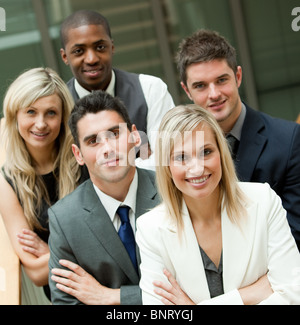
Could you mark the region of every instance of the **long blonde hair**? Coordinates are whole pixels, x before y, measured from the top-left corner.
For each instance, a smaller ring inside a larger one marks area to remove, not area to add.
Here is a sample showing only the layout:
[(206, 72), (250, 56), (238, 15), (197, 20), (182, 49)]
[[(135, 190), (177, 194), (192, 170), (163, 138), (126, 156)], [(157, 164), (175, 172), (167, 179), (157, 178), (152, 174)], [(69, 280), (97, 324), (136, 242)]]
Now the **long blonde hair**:
[(57, 151), (57, 155), (54, 164), (53, 172), (58, 181), (58, 197), (61, 198), (75, 189), (77, 183), (80, 177), (80, 171), (72, 152), (71, 146), (72, 142), (72, 137), (67, 123), (71, 111), (74, 105), (73, 100), (66, 85), (56, 72), (48, 68), (34, 68), (23, 73), (12, 83), (8, 89), (4, 99), (3, 110), (5, 120), (3, 130), (3, 136), (4, 146), (6, 153), (6, 160), (4, 166), (4, 173), (12, 182), (15, 190), (16, 190), (26, 218), (29, 224), (32, 229), (42, 229), (38, 219), (38, 215), (43, 199), (50, 205), (50, 199), (43, 180), (41, 176), (37, 174), (33, 165), (32, 158), (27, 149), (25, 143), (18, 130), (17, 121), (17, 115), (19, 110), (30, 106), (40, 98), (56, 94), (61, 98), (63, 107), (61, 129), (58, 138), (56, 139)]
[(158, 188), (162, 201), (166, 207), (166, 214), (176, 222), (178, 228), (182, 230), (183, 225), (182, 218), (182, 207), (183, 197), (181, 192), (175, 185), (173, 181), (169, 166), (170, 164), (170, 156), (173, 150), (176, 139), (176, 134), (181, 137), (185, 131), (192, 131), (200, 124), (205, 124), (209, 126), (214, 133), (217, 145), (220, 153), (222, 174), (220, 182), (220, 196), (219, 200), (220, 208), (222, 203), (226, 209), (230, 220), (237, 223), (241, 215), (245, 214), (245, 196), (239, 187), (234, 165), (226, 140), (221, 129), (215, 119), (209, 112), (194, 104), (188, 105), (180, 105), (167, 112), (160, 125), (159, 132), (155, 149), (156, 169), (156, 176)]

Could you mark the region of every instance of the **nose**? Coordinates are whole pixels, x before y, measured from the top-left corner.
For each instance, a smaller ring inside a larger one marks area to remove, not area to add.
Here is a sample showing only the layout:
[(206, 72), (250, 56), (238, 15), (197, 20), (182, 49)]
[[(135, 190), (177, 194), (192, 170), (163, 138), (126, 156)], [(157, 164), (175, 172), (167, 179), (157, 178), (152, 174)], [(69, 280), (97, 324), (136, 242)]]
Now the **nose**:
[(45, 119), (43, 115), (39, 115), (36, 120), (35, 123), (37, 129), (41, 130), (45, 128), (46, 128), (47, 124)]
[(110, 153), (114, 151), (114, 147), (112, 143), (112, 141), (111, 141), (107, 138), (102, 141), (104, 141), (103, 146), (104, 155), (106, 155), (108, 157)]
[(98, 150), (97, 153), (96, 157), (97, 161), (103, 159), (103, 158), (106, 159), (113, 158), (115, 157), (116, 147), (116, 143), (110, 139), (106, 137), (102, 138), (101, 139), (101, 145)]
[(204, 157), (199, 157), (201, 158), (195, 157), (193, 159), (192, 158), (188, 164), (188, 171), (191, 177), (192, 176), (200, 176), (203, 174), (204, 170)]
[(89, 49), (86, 53), (85, 59), (85, 63), (90, 64), (88, 65), (93, 65), (97, 63), (99, 60), (97, 53), (92, 49)]
[(220, 98), (221, 94), (220, 90), (218, 88), (215, 84), (211, 84), (209, 87), (209, 98), (213, 100), (218, 100)]

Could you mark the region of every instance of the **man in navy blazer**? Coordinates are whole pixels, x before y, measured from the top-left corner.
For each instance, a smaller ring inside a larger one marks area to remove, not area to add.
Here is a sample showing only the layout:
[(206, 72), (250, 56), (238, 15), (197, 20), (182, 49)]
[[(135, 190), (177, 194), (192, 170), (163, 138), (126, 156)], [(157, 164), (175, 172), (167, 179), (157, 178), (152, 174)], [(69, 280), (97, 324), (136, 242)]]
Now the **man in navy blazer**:
[(242, 68), (237, 63), (235, 50), (224, 37), (213, 31), (200, 30), (181, 42), (177, 55), (177, 61), (182, 87), (190, 99), (196, 104), (211, 112), (215, 117), (225, 134), (231, 147), (238, 175), (241, 181), (262, 182), (267, 182), (282, 199), (282, 203), (287, 212), (287, 217), (293, 235), (300, 251), (300, 125), (293, 122), (272, 117), (251, 108), (242, 102), (238, 91), (242, 81)]

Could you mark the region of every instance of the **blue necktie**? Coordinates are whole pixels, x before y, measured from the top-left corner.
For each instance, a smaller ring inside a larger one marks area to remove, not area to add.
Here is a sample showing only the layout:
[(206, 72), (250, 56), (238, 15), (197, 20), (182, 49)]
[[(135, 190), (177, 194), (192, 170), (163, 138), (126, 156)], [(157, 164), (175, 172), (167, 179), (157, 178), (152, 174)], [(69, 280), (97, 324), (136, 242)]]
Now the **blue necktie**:
[(136, 257), (136, 246), (134, 234), (129, 220), (129, 213), (130, 207), (126, 206), (120, 206), (117, 210), (117, 214), (118, 214), (121, 220), (121, 225), (118, 232), (119, 236), (125, 247), (134, 266), (138, 274), (137, 262)]

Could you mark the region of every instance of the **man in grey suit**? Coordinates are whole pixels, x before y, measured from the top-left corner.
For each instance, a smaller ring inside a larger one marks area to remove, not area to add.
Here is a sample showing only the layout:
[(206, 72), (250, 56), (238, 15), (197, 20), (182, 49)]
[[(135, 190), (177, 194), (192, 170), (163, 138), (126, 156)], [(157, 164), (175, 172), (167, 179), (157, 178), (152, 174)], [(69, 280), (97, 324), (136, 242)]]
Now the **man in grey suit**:
[[(140, 276), (139, 269), (135, 267), (119, 235), (122, 223), (117, 213), (119, 206), (124, 205), (129, 206), (129, 216), (131, 227), (135, 229), (135, 219), (159, 203), (159, 199), (155, 185), (155, 177), (154, 172), (137, 168), (134, 164), (135, 158), (135, 149), (141, 142), (139, 134), (135, 126), (131, 124), (125, 107), (119, 99), (101, 91), (96, 91), (77, 102), (70, 118), (69, 123), (74, 139), (72, 149), (78, 163), (87, 167), (90, 177), (73, 192), (49, 209), (50, 236), (49, 240), (50, 254), (49, 266), (50, 270), (49, 282), (52, 304), (141, 304), (141, 293), (138, 285)], [(139, 252), (134, 242), (135, 257), (138, 266), (140, 262)]]

